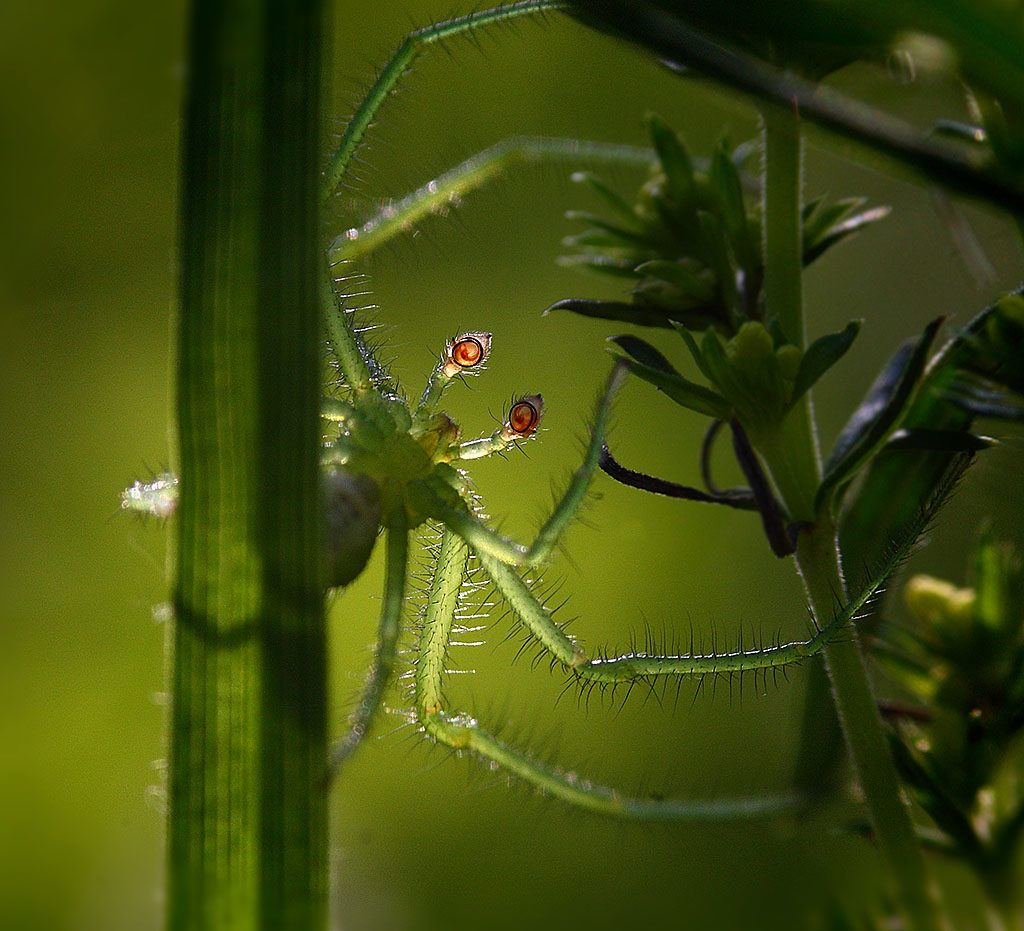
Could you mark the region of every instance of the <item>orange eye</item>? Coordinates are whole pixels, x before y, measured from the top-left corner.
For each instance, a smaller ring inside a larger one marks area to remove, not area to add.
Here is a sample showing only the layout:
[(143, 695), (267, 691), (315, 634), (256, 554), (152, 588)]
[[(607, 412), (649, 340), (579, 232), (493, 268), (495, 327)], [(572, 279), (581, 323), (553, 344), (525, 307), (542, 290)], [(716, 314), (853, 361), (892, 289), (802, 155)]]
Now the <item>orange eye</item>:
[(461, 367), (466, 368), (474, 366), (481, 360), (483, 353), (483, 348), (476, 339), (469, 337), (459, 341), (452, 347), (452, 360)]
[(449, 348), (448, 363), (450, 367), (449, 376), (456, 374), (458, 371), (476, 368), (485, 362), (489, 354), (491, 339), (491, 334), (485, 333), (472, 332), (463, 334), (452, 341)]
[(535, 433), (540, 421), (543, 410), (543, 402), (540, 394), (523, 398), (513, 405), (509, 413), (507, 424), (508, 430), (515, 436), (519, 438), (528, 438)]

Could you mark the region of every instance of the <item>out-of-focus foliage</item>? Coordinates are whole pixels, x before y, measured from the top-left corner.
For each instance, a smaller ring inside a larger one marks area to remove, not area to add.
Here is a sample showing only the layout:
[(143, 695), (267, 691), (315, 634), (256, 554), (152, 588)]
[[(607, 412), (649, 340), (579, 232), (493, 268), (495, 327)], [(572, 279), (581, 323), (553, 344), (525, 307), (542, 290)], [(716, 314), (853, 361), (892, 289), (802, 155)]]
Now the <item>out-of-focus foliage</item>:
[(1022, 761), (1018, 737), (1024, 726), (1024, 566), (1019, 548), (985, 534), (973, 558), (973, 584), (965, 589), (923, 574), (909, 580), (903, 595), (914, 626), (883, 625), (872, 648), (877, 659), (910, 698), (910, 705), (896, 704), (889, 709), (894, 725), (893, 744), (900, 769), (915, 798), (941, 832), (928, 840), (942, 851), (967, 860), (1008, 915), (1017, 914), (1022, 906), (1019, 883), (1014, 879), (1024, 821), (1024, 797), (1020, 791)]
[[(740, 3), (723, 6), (687, 0), (574, 0), (573, 10), (582, 20), (644, 46), (680, 70), (705, 74), (784, 106), (798, 103), (808, 117), (878, 149), (935, 179), (998, 203), (1009, 199), (1019, 211), (1024, 195), (1017, 174), (1024, 148), (1024, 20), (1019, 4), (979, 0), (831, 2), (810, 0), (781, 4)], [(899, 55), (909, 69), (958, 74), (972, 93), (975, 115), (987, 132), (954, 133), (955, 145), (938, 144), (857, 100), (830, 93), (817, 94), (818, 82), (835, 70), (856, 61), (882, 62)]]
[[(569, 211), (568, 218), (588, 225), (586, 229), (565, 239), (564, 245), (577, 251), (561, 261), (631, 282), (631, 302), (579, 299), (560, 301), (551, 308), (638, 325), (671, 328), (675, 321), (697, 331), (711, 326), (730, 337), (747, 321), (764, 321), (762, 207), (756, 181), (741, 170), (758, 146), (748, 143), (731, 152), (722, 140), (708, 161), (696, 163), (680, 136), (660, 118), (651, 116), (647, 123), (657, 158), (633, 204), (594, 173), (579, 173), (576, 178), (588, 184), (610, 212), (607, 216), (581, 210)], [(885, 206), (862, 210), (865, 198), (849, 198), (833, 201), (819, 195), (804, 206), (802, 232), (804, 264), (808, 266), (830, 248), (889, 213)]]

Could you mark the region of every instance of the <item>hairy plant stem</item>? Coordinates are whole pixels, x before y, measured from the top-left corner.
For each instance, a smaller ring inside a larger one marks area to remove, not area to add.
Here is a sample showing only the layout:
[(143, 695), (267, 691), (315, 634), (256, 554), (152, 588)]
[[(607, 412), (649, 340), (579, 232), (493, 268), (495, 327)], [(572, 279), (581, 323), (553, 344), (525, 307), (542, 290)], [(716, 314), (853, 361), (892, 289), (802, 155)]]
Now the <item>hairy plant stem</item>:
[[(936, 931), (940, 926), (937, 908), (888, 746), (855, 630), (851, 627), (848, 638), (825, 647), (825, 662), (847, 744), (865, 799), (883, 860), (893, 880), (908, 923), (913, 931)], [(795, 562), (817, 622), (827, 623), (847, 598), (835, 528), (830, 518), (816, 513), (813, 500), (821, 475), (815, 423), (807, 394), (791, 412), (776, 436), (766, 438), (759, 446), (792, 521), (806, 524), (799, 536)], [(803, 348), (801, 208), (801, 149), (799, 113), (795, 110), (766, 106), (763, 111), (765, 143), (765, 205), (764, 214), (765, 296), (768, 315), (777, 320), (788, 341)]]
[(214, 3), (192, 3), (183, 150), (177, 404), (181, 485), (177, 542), (168, 789), (167, 927), (175, 931), (322, 930), (327, 914), (326, 707), (326, 649), (323, 610), (323, 537), (318, 464), (319, 346), (317, 170), (321, 135), (321, 49), (325, 25), (320, 0), (230, 0)]

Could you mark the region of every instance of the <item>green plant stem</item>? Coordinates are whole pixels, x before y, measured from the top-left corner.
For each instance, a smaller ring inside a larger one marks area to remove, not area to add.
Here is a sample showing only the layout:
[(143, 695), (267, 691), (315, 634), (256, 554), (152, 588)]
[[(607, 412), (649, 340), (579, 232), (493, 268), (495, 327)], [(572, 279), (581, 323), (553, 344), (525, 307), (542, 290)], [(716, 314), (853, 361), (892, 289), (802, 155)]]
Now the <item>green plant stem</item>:
[[(920, 931), (932, 931), (941, 927), (935, 895), (926, 872), (923, 856), (916, 839), (909, 809), (904, 800), (855, 629), (851, 624), (848, 638), (831, 644), (823, 651), (837, 709), (856, 774), (866, 802), (881, 856), (892, 877), (910, 928)], [(829, 522), (822, 521), (811, 530), (801, 534), (796, 555), (797, 565), (815, 617), (821, 622), (832, 617), (844, 597), (844, 585), (838, 553), (835, 529)]]
[[(910, 928), (916, 931), (934, 931), (941, 926), (908, 809), (901, 798), (901, 791), (856, 634), (851, 625), (848, 639), (830, 644), (823, 650), (833, 695), (855, 770), (863, 791), (882, 857), (894, 882)], [(806, 523), (799, 536), (796, 563), (817, 623), (828, 623), (847, 598), (835, 530), (831, 520), (816, 513), (813, 500), (821, 477), (816, 432), (808, 393), (796, 404), (777, 435), (761, 438), (760, 448), (792, 521)], [(799, 114), (794, 110), (765, 106), (763, 114), (765, 137), (765, 208), (764, 213), (765, 297), (768, 316), (777, 320), (787, 340), (801, 347), (804, 343), (801, 279), (801, 150)]]
[(172, 670), (173, 707), (170, 715), (167, 925), (173, 931), (248, 931), (258, 929), (322, 930), (327, 915), (326, 654), (322, 577), (323, 546), (318, 461), (321, 323), (318, 296), (318, 164), (321, 140), (321, 55), (325, 24), (319, 0), (230, 0), (214, 3), (192, 3), (183, 153), (177, 407), (181, 474)]

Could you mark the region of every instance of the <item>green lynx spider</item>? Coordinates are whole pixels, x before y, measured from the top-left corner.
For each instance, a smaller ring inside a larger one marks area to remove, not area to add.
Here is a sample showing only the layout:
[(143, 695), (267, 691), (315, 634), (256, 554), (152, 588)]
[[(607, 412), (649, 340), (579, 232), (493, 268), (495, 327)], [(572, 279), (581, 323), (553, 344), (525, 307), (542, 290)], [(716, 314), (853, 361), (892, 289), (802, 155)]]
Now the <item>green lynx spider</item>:
[[(892, 556), (845, 606), (837, 605), (833, 618), (812, 619), (816, 630), (807, 641), (713, 654), (666, 656), (637, 652), (619, 656), (589, 655), (555, 623), (520, 571), (526, 565), (533, 565), (552, 549), (548, 543), (573, 519), (599, 461), (608, 408), (623, 376), (617, 368), (598, 407), (585, 459), (535, 544), (528, 549), (497, 536), (475, 516), (471, 499), (441, 514), (442, 538), (433, 551), (427, 606), (423, 613), (413, 680), (414, 715), (421, 729), (438, 743), (475, 753), (553, 795), (588, 808), (609, 813), (648, 818), (729, 817), (771, 812), (789, 803), (788, 798), (701, 803), (629, 799), (540, 764), (491, 737), (473, 718), (447, 709), (443, 697), (444, 662), (463, 588), (473, 585), (466, 565), (472, 555), (524, 628), (582, 688), (626, 686), (667, 677), (769, 673), (812, 656), (839, 637), (881, 585), (910, 546), (929, 515), (920, 515), (921, 526), (908, 527), (904, 538), (894, 542)], [(400, 201), (387, 206), (376, 218), (338, 238), (329, 250), (329, 260), (337, 265), (362, 256), (432, 212), (440, 211), (464, 193), (490, 181), (515, 161), (604, 161), (646, 166), (653, 156), (646, 149), (563, 140), (520, 138), (498, 143)], [(337, 190), (371, 122), (407, 68), (426, 46), (487, 24), (561, 8), (563, 4), (530, 0), (436, 24), (410, 34), (384, 69), (357, 110), (325, 172), (325, 200)], [(347, 736), (338, 745), (334, 761), (339, 762), (355, 748), (375, 713), (394, 660), (403, 544), (391, 545), (395, 534), (390, 530), (386, 591), (392, 605), (385, 604), (377, 660)], [(368, 363), (351, 319), (332, 291), (326, 308), (334, 351), (350, 387), (362, 384), (375, 363)]]
[[(498, 534), (479, 518), (476, 498), (458, 463), (498, 453), (534, 436), (542, 408), (539, 396), (526, 397), (514, 404), (505, 423), (489, 437), (459, 443), (455, 422), (434, 407), (453, 378), (476, 371), (488, 357), (489, 335), (469, 332), (452, 340), (431, 376), (419, 404), (412, 406), (399, 396), (354, 329), (351, 316), (335, 305), (331, 314), (332, 345), (348, 387), (345, 399), (325, 401), (324, 416), (343, 425), (338, 438), (324, 446), (324, 466), (372, 478), (381, 495), (381, 522), (387, 533), (386, 580), (376, 659), (346, 735), (334, 749), (335, 768), (355, 750), (373, 722), (396, 666), (402, 614), (408, 591), (408, 532), (429, 519), (440, 529), (440, 541), (432, 549), (428, 588), (412, 673), (413, 719), (432, 740), (454, 749), (471, 751), (552, 795), (596, 811), (633, 817), (674, 819), (739, 817), (777, 812), (794, 801), (785, 797), (695, 802), (629, 798), (540, 763), (493, 737), (470, 716), (450, 709), (444, 697), (445, 662), (464, 596), (482, 583), (468, 567), (471, 556), (530, 636), (582, 686), (628, 686), (666, 676), (738, 674), (778, 669), (811, 656), (839, 634), (883, 581), (884, 572), (854, 601), (806, 641), (721, 654), (661, 656), (638, 652), (617, 656), (591, 655), (559, 626), (523, 576), (523, 570), (543, 564), (580, 507), (598, 465), (611, 403), (626, 374), (616, 365), (598, 404), (585, 457), (534, 543), (525, 547)], [(459, 355), (468, 345), (473, 363), (459, 364)]]
[[(659, 655), (638, 651), (620, 655), (590, 654), (558, 625), (523, 574), (545, 563), (582, 504), (598, 467), (611, 404), (626, 372), (616, 365), (599, 402), (584, 459), (534, 542), (527, 547), (499, 535), (483, 521), (473, 489), (457, 464), (503, 451), (534, 436), (543, 407), (538, 395), (514, 403), (505, 423), (492, 436), (461, 443), (457, 424), (437, 407), (451, 381), (480, 370), (491, 349), (488, 333), (465, 333), (451, 340), (417, 404), (398, 394), (389, 375), (367, 347), (325, 263), (322, 291), (331, 349), (345, 386), (341, 396), (324, 400), (322, 416), (338, 430), (322, 449), (329, 525), (339, 525), (328, 550), (335, 584), (345, 584), (362, 571), (380, 527), (386, 535), (386, 579), (375, 660), (349, 725), (331, 757), (335, 771), (363, 741), (379, 711), (398, 662), (398, 643), (409, 588), (409, 532), (428, 521), (440, 530), (440, 540), (432, 550), (428, 598), (422, 615), (412, 679), (413, 717), (420, 730), (436, 743), (483, 758), (550, 795), (599, 813), (643, 819), (700, 820), (772, 815), (799, 802), (790, 795), (699, 801), (633, 798), (537, 761), (492, 736), (471, 716), (448, 707), (444, 694), (445, 659), (458, 619), (460, 601), (482, 571), (531, 637), (583, 688), (649, 685), (666, 677), (767, 675), (815, 655), (847, 629), (913, 543), (919, 526), (911, 529), (861, 591), (830, 618), (811, 618), (815, 630), (807, 640), (724, 652)], [(327, 250), (332, 266), (366, 254), (419, 219), (493, 178), (515, 160), (601, 161), (643, 165), (652, 157), (646, 149), (566, 140), (516, 139), (497, 144), (400, 202), (360, 229), (351, 229)], [(562, 3), (528, 0), (431, 26), (411, 34), (389, 62), (355, 114), (325, 172), (324, 200), (344, 182), (350, 164), (377, 112), (414, 58), (428, 45), (487, 24), (562, 8)], [(121, 497), (124, 508), (166, 517), (175, 508), (176, 478), (166, 474), (149, 483), (137, 483)]]

